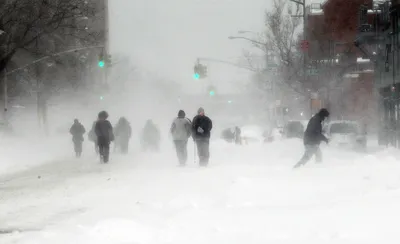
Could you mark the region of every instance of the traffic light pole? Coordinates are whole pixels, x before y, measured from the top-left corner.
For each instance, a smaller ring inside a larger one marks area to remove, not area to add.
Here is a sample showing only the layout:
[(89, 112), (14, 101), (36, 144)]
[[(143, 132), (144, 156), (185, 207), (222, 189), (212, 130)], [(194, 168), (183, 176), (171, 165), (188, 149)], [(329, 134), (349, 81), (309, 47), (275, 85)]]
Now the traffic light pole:
[[(107, 57), (108, 57), (109, 53), (109, 4), (108, 0), (104, 0), (104, 9), (105, 27), (104, 46), (104, 56)], [(108, 65), (105, 65), (104, 70), (104, 84), (107, 85), (108, 85)]]

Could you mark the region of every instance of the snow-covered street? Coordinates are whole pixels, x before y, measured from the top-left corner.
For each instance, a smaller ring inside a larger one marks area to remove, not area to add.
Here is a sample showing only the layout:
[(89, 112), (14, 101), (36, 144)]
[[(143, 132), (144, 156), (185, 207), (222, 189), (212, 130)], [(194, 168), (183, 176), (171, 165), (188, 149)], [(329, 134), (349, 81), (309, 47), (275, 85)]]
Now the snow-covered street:
[(264, 145), (252, 145), (240, 147), (215, 141), (211, 147), (212, 160), (209, 168), (200, 168), (191, 161), (186, 168), (178, 168), (172, 146), (166, 145), (158, 156), (134, 153), (127, 157), (113, 156), (109, 165), (99, 165), (95, 156), (87, 156), (81, 160), (60, 160), (25, 171), (0, 177), (0, 244), (52, 243), (67, 244), (170, 243), (331, 243), (397, 243), (400, 239), (397, 233), (396, 216), (400, 216), (400, 168), (395, 151), (390, 149), (368, 154), (341, 151), (335, 148), (323, 147), (324, 163), (317, 165), (312, 161), (303, 168), (292, 170), (293, 166), (301, 156), (303, 147), (299, 140), (276, 142)]

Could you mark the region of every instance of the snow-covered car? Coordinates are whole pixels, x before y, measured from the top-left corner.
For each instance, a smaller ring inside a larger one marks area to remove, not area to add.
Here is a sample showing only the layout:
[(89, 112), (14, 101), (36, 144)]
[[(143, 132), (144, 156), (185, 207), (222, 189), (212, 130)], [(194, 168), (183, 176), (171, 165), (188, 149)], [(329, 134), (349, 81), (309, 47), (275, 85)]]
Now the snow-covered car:
[(264, 133), (265, 130), (261, 127), (256, 125), (248, 125), (250, 126), (245, 126), (241, 127), (241, 134), (242, 142), (243, 144), (264, 143), (265, 140)]
[(354, 149), (365, 149), (367, 141), (365, 132), (364, 134), (361, 127), (358, 123), (354, 121), (349, 121), (339, 120), (337, 121), (332, 121), (328, 123), (324, 127), (323, 132), (327, 137), (330, 141), (331, 146), (332, 145), (351, 148)]
[(292, 121), (288, 121), (283, 128), (283, 132), (282, 134), (284, 138), (303, 138), (304, 134), (304, 132), (306, 129), (308, 121), (304, 120), (290, 120)]

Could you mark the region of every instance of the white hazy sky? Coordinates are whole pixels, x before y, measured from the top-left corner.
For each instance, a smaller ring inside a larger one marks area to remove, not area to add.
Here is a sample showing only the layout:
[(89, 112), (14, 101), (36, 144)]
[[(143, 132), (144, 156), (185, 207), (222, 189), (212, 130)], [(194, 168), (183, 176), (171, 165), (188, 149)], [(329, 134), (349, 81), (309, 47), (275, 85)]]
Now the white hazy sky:
[(238, 30), (248, 30), (258, 32), (264, 30), (264, 12), (271, 4), (271, 0), (110, 0), (111, 44), (112, 52), (123, 52), (129, 55), (135, 64), (181, 83), (187, 88), (196, 89), (201, 89), (198, 83), (213, 83), (222, 92), (230, 92), (232, 83), (248, 78), (247, 71), (224, 65), (211, 63), (208, 64), (210, 77), (209, 81), (193, 81), (192, 76), (194, 63), (197, 57), (208, 57), (234, 61), (242, 55), (242, 48), (252, 50), (251, 45), (245, 41), (239, 40), (228, 40), (228, 36), (236, 34)]

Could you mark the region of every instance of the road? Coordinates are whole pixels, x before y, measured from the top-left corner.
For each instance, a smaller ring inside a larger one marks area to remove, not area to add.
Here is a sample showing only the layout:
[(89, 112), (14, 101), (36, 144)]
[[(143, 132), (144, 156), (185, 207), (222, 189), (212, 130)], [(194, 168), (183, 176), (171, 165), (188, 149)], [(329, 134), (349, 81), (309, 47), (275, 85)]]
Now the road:
[(254, 145), (239, 147), (222, 143), (212, 143), (212, 160), (209, 168), (202, 169), (190, 162), (187, 168), (176, 167), (175, 155), (169, 146), (157, 155), (136, 154), (125, 157), (115, 156), (110, 164), (101, 166), (93, 156), (79, 160), (54, 162), (20, 173), (0, 178), (0, 242), (5, 244), (46, 243), (97, 243), (273, 243), (377, 243), (385, 239), (395, 243), (400, 240), (397, 234), (396, 216), (400, 215), (400, 167), (395, 153), (391, 151), (361, 154), (323, 147), (324, 163), (319, 165), (310, 162), (307, 166), (293, 171), (292, 166), (301, 155), (302, 147), (300, 142), (273, 143), (268, 145)]

